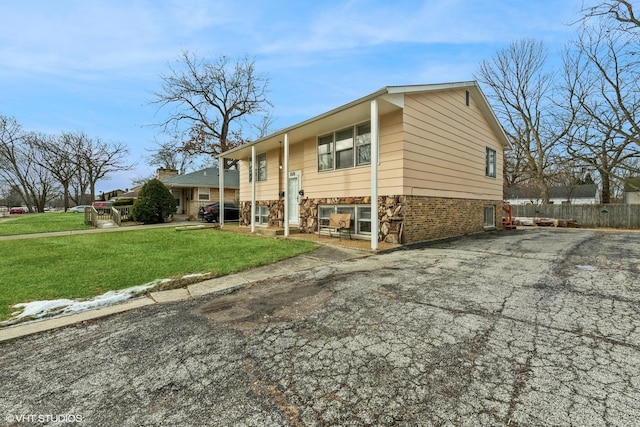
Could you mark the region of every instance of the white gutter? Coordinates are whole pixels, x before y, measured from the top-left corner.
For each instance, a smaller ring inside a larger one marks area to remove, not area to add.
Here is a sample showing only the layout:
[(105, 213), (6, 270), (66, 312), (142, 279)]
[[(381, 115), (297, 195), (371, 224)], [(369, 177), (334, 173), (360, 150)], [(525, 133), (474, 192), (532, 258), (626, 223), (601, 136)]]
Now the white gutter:
[(288, 180), (289, 176), (289, 142), (288, 133), (284, 133), (284, 172), (283, 170), (284, 177), (284, 236), (288, 237), (290, 232), (289, 227), (289, 208), (288, 204), (289, 194)]
[(224, 228), (224, 171), (225, 173), (224, 166), (224, 157), (219, 158), (219, 219), (220, 229)]

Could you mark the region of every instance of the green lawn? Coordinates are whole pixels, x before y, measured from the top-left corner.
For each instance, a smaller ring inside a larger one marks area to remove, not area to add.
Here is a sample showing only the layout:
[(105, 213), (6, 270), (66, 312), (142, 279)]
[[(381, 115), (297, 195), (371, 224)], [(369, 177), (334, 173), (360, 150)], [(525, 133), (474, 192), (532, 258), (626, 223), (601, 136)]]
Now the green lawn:
[(0, 219), (0, 236), (49, 232), (77, 230), (91, 228), (91, 225), (86, 225), (84, 219), (84, 215), (80, 213), (41, 213), (39, 214), (32, 214), (14, 215), (8, 218), (6, 217)]
[(211, 273), (215, 275), (222, 275), (273, 262), (309, 251), (316, 246), (311, 242), (265, 238), (215, 229), (209, 229), (177, 232), (174, 227), (121, 232), (99, 233), (0, 241), (0, 320), (6, 320), (14, 310), (10, 307), (16, 303), (63, 298), (88, 298), (109, 291), (145, 284), (157, 279), (174, 278), (193, 273)]

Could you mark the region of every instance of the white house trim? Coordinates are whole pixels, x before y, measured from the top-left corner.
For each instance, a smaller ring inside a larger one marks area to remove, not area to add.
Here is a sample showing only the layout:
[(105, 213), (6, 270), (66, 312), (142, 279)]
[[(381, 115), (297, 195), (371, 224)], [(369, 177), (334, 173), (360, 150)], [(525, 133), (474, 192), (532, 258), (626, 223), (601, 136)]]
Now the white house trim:
[(371, 250), (377, 250), (378, 246), (379, 225), (378, 216), (378, 174), (379, 152), (379, 127), (378, 104), (376, 99), (371, 100), (371, 240)]
[(256, 169), (256, 152), (255, 145), (252, 145), (251, 148), (251, 223), (251, 232), (255, 234), (255, 224), (256, 202), (256, 184), (257, 178)]
[(289, 217), (290, 213), (289, 210), (289, 193), (288, 195), (289, 187), (289, 142), (288, 133), (285, 133), (284, 136), (284, 195), (284, 236), (288, 237), (290, 232), (289, 227)]
[(224, 228), (224, 210), (225, 212), (224, 205), (225, 207), (224, 200), (224, 168), (225, 162), (224, 157), (221, 157), (219, 161), (220, 168), (219, 179), (219, 188), (221, 189), (219, 192), (219, 219), (220, 229)]

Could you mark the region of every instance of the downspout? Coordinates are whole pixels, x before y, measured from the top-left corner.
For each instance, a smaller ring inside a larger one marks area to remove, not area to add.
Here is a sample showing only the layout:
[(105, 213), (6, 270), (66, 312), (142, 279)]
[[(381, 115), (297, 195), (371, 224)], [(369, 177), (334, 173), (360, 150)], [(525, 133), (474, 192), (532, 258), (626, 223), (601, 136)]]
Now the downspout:
[(224, 176), (225, 168), (224, 170), (225, 160), (223, 157), (220, 157), (219, 162), (219, 167), (220, 165), (219, 172), (219, 219), (220, 229), (224, 228)]
[(252, 145), (251, 150), (251, 211), (251, 232), (255, 234), (255, 223), (256, 201), (256, 182), (257, 178), (256, 173), (256, 158), (255, 145)]
[(379, 142), (379, 129), (378, 104), (376, 99), (371, 101), (371, 220), (372, 218), (371, 227), (371, 250), (377, 250), (378, 246), (379, 224), (378, 209), (378, 172), (379, 150), (378, 144)]
[(289, 196), (288, 192), (289, 190), (288, 186), (289, 168), (289, 144), (288, 133), (285, 133), (284, 138), (284, 183), (283, 188), (284, 186), (284, 236), (288, 237), (290, 232), (289, 225), (289, 209), (288, 202)]

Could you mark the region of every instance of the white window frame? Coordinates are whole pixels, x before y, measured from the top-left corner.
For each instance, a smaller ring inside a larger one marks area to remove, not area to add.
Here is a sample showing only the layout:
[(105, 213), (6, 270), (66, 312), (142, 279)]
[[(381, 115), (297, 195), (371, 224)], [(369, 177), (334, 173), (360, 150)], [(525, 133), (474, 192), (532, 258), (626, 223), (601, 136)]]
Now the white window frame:
[(497, 152), (494, 148), (486, 147), (485, 156), (485, 176), (493, 178), (496, 178), (497, 160)]
[[(267, 180), (267, 160), (266, 153), (261, 153), (256, 156), (257, 166), (257, 170), (258, 182)], [(252, 182), (253, 169), (251, 159), (249, 159), (249, 182)]]
[[(317, 168), (318, 172), (332, 171), (357, 167), (371, 164), (371, 126), (370, 122), (364, 122), (326, 134), (318, 136), (316, 145), (317, 163)], [(345, 153), (347, 151), (351, 151), (351, 162), (340, 164), (339, 157), (341, 153)], [(339, 139), (341, 134), (345, 135), (350, 132), (350, 137), (346, 137)], [(363, 156), (362, 153), (368, 149), (368, 156)], [(367, 128), (369, 132), (364, 132)]]
[[(329, 227), (329, 217), (331, 213), (348, 213), (352, 215), (351, 220), (351, 234), (355, 236), (364, 236), (371, 237), (371, 231), (364, 231), (362, 230), (364, 222), (369, 224), (368, 230), (371, 230), (371, 225), (372, 218), (370, 213), (371, 209), (371, 205), (318, 205), (318, 233), (329, 233), (323, 229)], [(369, 213), (368, 218), (363, 218), (363, 213), (368, 211)]]
[(255, 215), (255, 216), (254, 220), (256, 225), (268, 225), (269, 221), (269, 207), (264, 205), (260, 205), (262, 206), (256, 206)]
[(496, 226), (495, 221), (495, 217), (496, 207), (493, 205), (485, 205), (484, 208), (484, 227), (485, 229), (490, 228), (495, 228)]
[(198, 201), (201, 202), (207, 202), (211, 200), (210, 195), (210, 189), (208, 188), (202, 187), (198, 187)]

